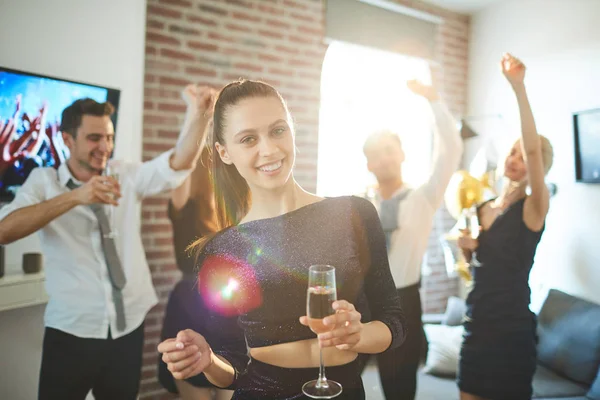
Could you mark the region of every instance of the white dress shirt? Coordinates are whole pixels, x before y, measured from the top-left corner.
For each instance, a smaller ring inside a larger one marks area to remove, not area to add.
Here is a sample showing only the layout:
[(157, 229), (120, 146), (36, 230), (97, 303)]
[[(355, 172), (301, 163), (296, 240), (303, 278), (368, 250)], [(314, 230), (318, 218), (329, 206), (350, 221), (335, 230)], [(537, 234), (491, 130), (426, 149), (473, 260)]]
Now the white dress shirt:
[[(172, 150), (144, 163), (119, 163), (119, 178), (122, 196), (117, 207), (106, 205), (105, 209), (112, 225), (111, 211), (115, 213), (115, 229), (118, 233), (115, 242), (127, 282), (122, 292), (126, 317), (126, 329), (120, 333), (116, 328), (116, 313), (112, 295), (112, 287), (101, 243), (99, 225), (94, 214), (88, 206), (77, 206), (49, 223), (38, 231), (44, 256), (45, 285), (49, 300), (45, 313), (45, 326), (57, 329), (82, 338), (107, 338), (109, 326), (112, 338), (124, 336), (140, 326), (148, 312), (157, 302), (140, 234), (140, 204), (142, 199), (179, 186), (192, 170), (173, 171), (168, 164)], [(67, 192), (66, 184), (73, 176), (64, 162), (57, 170), (50, 168), (38, 168), (34, 169), (11, 203), (0, 209), (0, 221), (15, 210), (42, 202)]]
[[(453, 174), (459, 166), (463, 148), (462, 142), (456, 122), (445, 105), (440, 102), (432, 102), (431, 107), (435, 123), (434, 138), (433, 163), (431, 173), (427, 181), (419, 187), (414, 189), (399, 203), (398, 224), (398, 229), (392, 233), (388, 253), (391, 272), (397, 288), (402, 288), (416, 284), (420, 281), (422, 260), (427, 248), (434, 215), (442, 203), (446, 188)], [(403, 186), (393, 195), (397, 195), (409, 188)], [(377, 194), (374, 203), (378, 210), (380, 198)]]

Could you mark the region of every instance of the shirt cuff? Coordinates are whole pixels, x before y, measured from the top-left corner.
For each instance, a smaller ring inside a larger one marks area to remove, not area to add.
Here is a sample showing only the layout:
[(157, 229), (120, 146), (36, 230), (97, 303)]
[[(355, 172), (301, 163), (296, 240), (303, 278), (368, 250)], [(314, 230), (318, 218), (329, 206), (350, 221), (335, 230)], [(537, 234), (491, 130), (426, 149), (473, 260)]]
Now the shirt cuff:
[(170, 165), (170, 159), (174, 152), (174, 149), (171, 149), (161, 154), (150, 162), (156, 163), (157, 170), (162, 178), (168, 184), (170, 189), (174, 189), (180, 186), (183, 182), (189, 175), (192, 171), (194, 167), (187, 169), (177, 170), (173, 170)]

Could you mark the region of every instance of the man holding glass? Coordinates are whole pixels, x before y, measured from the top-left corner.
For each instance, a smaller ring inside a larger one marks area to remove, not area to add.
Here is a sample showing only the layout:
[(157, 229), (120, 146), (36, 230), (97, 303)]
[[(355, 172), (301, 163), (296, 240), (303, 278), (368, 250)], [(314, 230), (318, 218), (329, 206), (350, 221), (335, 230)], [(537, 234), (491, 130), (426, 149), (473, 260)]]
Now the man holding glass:
[(412, 400), (415, 396), (417, 384), (417, 375), (424, 335), (422, 324), (422, 311), (419, 289), (420, 285), (422, 260), (426, 250), (434, 215), (442, 203), (444, 194), (451, 177), (458, 167), (462, 154), (462, 144), (455, 120), (441, 101), (436, 89), (416, 81), (408, 81), (408, 88), (429, 102), (435, 123), (434, 136), (434, 146), (431, 171), (428, 180), (418, 188), (410, 189), (404, 183), (402, 177), (402, 166), (405, 156), (400, 139), (396, 134), (388, 131), (376, 132), (367, 139), (363, 148), (369, 171), (374, 174), (378, 182), (378, 189), (374, 200), (386, 238), (389, 263), (392, 274), (407, 320), (408, 333), (405, 343), (400, 347), (377, 355), (380, 378), (386, 399), (391, 400)]
[(181, 184), (195, 166), (204, 137), (207, 116), (212, 100), (213, 90), (190, 85), (182, 94), (189, 107), (176, 147), (145, 163), (118, 163), (109, 159), (114, 147), (114, 127), (110, 118), (115, 108), (109, 103), (99, 103), (89, 98), (77, 100), (63, 111), (61, 125), (62, 137), (70, 152), (70, 158), (56, 170), (52, 168), (34, 169), (11, 203), (0, 209), (0, 243), (7, 244), (39, 231), (45, 260), (46, 290), (50, 298), (45, 313), (45, 329), (39, 387), (39, 399), (84, 399), (91, 389), (96, 399), (136, 399), (141, 371), (143, 340), (143, 324), (146, 314), (157, 302), (140, 235), (139, 206), (142, 199), (174, 188)]

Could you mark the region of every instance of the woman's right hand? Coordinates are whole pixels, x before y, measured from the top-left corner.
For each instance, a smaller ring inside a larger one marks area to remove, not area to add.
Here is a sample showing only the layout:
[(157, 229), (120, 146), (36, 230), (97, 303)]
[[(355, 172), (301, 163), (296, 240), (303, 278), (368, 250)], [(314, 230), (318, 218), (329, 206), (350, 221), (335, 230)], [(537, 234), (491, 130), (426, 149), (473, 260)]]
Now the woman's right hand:
[(203, 336), (192, 330), (189, 329), (179, 332), (176, 338), (171, 338), (161, 342), (158, 346), (158, 350), (162, 355), (162, 359), (167, 365), (168, 369), (172, 374), (175, 379), (185, 379), (199, 374), (206, 370), (214, 362), (213, 353), (209, 345)]
[(460, 235), (458, 239), (458, 246), (463, 252), (468, 253), (472, 253), (477, 249), (478, 245), (478, 240), (473, 238), (469, 229), (460, 229)]

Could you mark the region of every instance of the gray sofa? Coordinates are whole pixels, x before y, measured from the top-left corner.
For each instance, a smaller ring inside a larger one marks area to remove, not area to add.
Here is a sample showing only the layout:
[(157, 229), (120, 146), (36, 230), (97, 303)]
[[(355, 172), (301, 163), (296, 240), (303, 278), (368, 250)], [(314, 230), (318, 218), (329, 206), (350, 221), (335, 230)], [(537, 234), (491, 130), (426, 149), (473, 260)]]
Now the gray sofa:
[[(538, 366), (533, 381), (534, 399), (545, 400), (555, 399), (568, 400), (600, 400), (600, 305), (569, 295), (558, 290), (551, 289), (538, 316)], [(421, 373), (419, 377), (419, 400), (458, 400), (458, 390), (453, 378), (439, 377)]]

